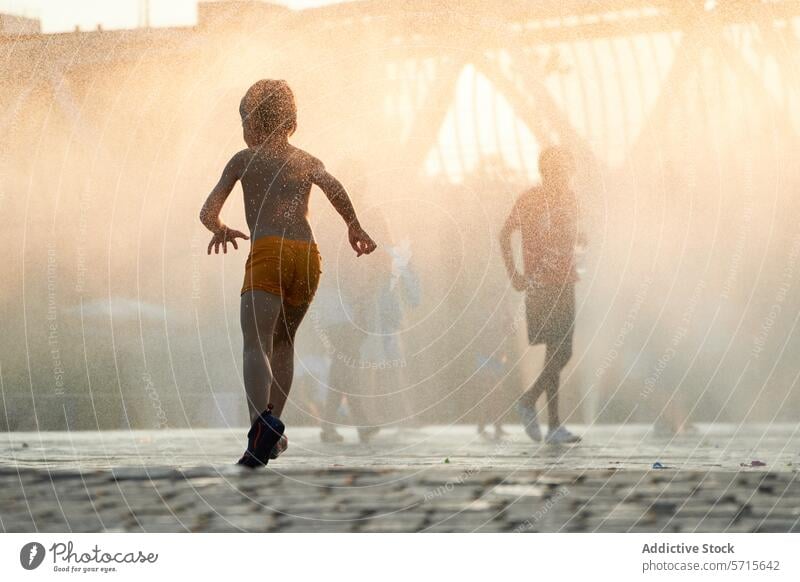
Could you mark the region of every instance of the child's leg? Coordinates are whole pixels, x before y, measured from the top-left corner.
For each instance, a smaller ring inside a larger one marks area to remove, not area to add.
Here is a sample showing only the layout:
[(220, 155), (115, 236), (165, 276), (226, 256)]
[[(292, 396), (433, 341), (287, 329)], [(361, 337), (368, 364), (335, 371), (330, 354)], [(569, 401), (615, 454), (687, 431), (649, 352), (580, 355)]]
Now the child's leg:
[(329, 375), (330, 388), (326, 403), (326, 412), (322, 427), (328, 430), (334, 429), (338, 410), (344, 397), (345, 391), (358, 393), (348, 397), (348, 403), (352, 417), (352, 421), (359, 426), (365, 426), (367, 417), (358, 387), (361, 379), (353, 363), (357, 359), (367, 335), (356, 328), (350, 322), (331, 327), (328, 331), (330, 339), (337, 352), (333, 354)]
[(309, 305), (297, 307), (289, 306), (284, 303), (283, 307), (280, 311), (277, 322), (274, 328), (270, 361), (274, 375), (269, 396), (274, 407), (273, 414), (280, 417), (284, 408), (292, 384), (294, 367), (294, 341), (297, 330), (308, 309)]
[(240, 320), (243, 336), (243, 374), (250, 419), (252, 423), (258, 415), (266, 409), (269, 402), (269, 389), (273, 380), (273, 372), (270, 365), (269, 355), (273, 348), (273, 335), (281, 310), (281, 298), (277, 295), (258, 290), (244, 292), (241, 297)]
[(546, 391), (547, 387), (552, 381), (552, 374), (547, 365), (548, 359), (546, 355), (545, 360), (545, 365), (542, 371), (530, 389), (523, 394), (520, 400), (528, 407), (535, 408), (536, 403), (541, 395)]
[(560, 381), (560, 373), (566, 365), (569, 358), (565, 351), (548, 342), (545, 357), (544, 368), (531, 388), (521, 397), (527, 406), (534, 407), (536, 402), (543, 393), (547, 393), (548, 421), (548, 428), (557, 427), (560, 423), (558, 412), (558, 389)]

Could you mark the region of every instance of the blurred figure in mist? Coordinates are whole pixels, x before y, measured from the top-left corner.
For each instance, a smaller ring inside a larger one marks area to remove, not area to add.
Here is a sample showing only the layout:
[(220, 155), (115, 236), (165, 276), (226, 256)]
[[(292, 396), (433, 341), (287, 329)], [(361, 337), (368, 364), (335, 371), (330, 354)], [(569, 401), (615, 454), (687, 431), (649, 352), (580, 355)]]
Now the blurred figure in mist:
[(411, 401), (411, 397), (406, 389), (409, 385), (407, 360), (403, 341), (400, 333), (406, 313), (420, 305), (421, 299), (421, 288), (418, 274), (412, 262), (413, 252), (410, 239), (406, 237), (396, 242), (392, 237), (388, 231), (386, 252), (389, 256), (390, 276), (382, 282), (376, 306), (377, 341), (373, 343), (374, 349), (381, 354), (380, 360), (384, 365), (379, 365), (373, 373), (381, 378), (380, 387), (386, 395), (387, 408), (391, 411), (386, 421), (403, 427), (407, 427), (418, 424)]
[[(702, 325), (697, 326), (692, 322), (696, 318), (703, 318), (715, 312), (713, 304), (703, 305), (701, 292), (703, 288), (701, 283), (688, 298), (683, 293), (675, 292), (682, 301), (674, 301), (675, 306), (681, 306), (681, 312), (675, 317), (659, 319), (655, 313), (652, 319), (659, 330), (648, 344), (648, 349), (643, 352), (640, 363), (646, 365), (647, 374), (643, 381), (640, 396), (645, 401), (646, 409), (653, 419), (652, 437), (667, 438), (697, 434), (697, 429), (691, 419), (697, 401), (696, 388), (688, 379), (695, 363), (695, 357), (699, 350), (711, 357), (716, 350), (715, 345), (703, 346), (703, 332), (709, 328)], [(695, 369), (695, 375), (700, 377), (701, 371)]]
[[(546, 393), (548, 413), (548, 432), (544, 440), (550, 444), (573, 443), (581, 439), (561, 425), (558, 408), (558, 392), (560, 384), (560, 374), (571, 358), (575, 316), (575, 284), (578, 278), (575, 262), (576, 247), (585, 246), (585, 238), (579, 233), (578, 202), (570, 184), (575, 172), (575, 163), (570, 153), (562, 147), (547, 147), (540, 153), (539, 162), (542, 184), (527, 191), (520, 196), (505, 223), (500, 236), (504, 261), (514, 289), (525, 292), (528, 339), (531, 345), (545, 344), (546, 348), (544, 368), (535, 383), (519, 400), (516, 407), (528, 436), (537, 443), (542, 437), (537, 418), (535, 405), (540, 396)], [(516, 269), (511, 243), (511, 235), (518, 230), (522, 236), (523, 274)]]
[[(498, 398), (497, 390), (502, 390), (503, 381), (507, 375), (511, 360), (505, 351), (499, 351), (493, 354), (481, 353), (477, 354), (475, 363), (477, 371), (474, 378), (476, 383), (482, 390), (490, 392), (490, 397), (485, 403), (479, 405), (477, 428), (478, 435), (484, 440), (490, 441), (497, 440), (502, 440), (509, 435), (504, 429), (502, 416), (504, 408), (503, 398)], [(488, 430), (491, 425), (492, 431)]]
[(492, 324), (487, 326), (474, 343), (473, 355), (474, 359), (473, 368), (474, 372), (468, 382), (468, 387), (475, 416), (478, 436), (484, 441), (503, 441), (508, 435), (503, 426), (504, 416), (516, 400), (520, 377), (519, 370), (519, 353), (514, 320), (511, 314), (511, 306), (506, 304), (498, 308), (495, 312)]
[[(324, 318), (332, 322), (325, 330), (328, 337), (331, 360), (329, 375), (329, 387), (326, 397), (320, 437), (323, 442), (341, 442), (344, 438), (336, 429), (346, 399), (350, 423), (357, 427), (360, 442), (367, 442), (379, 432), (388, 408), (391, 418), (409, 419), (412, 415), (410, 404), (404, 394), (406, 361), (402, 344), (398, 335), (406, 308), (418, 306), (420, 300), (419, 280), (411, 264), (412, 252), (408, 238), (397, 244), (392, 241), (388, 223), (380, 208), (372, 208), (370, 221), (386, 242), (381, 251), (372, 254), (367, 262), (353, 261), (349, 256), (339, 263), (334, 284), (335, 301), (329, 300)], [(364, 176), (356, 177), (355, 200), (365, 187)]]
[[(695, 216), (699, 211), (693, 186), (678, 162), (667, 160), (664, 166), (664, 199), (669, 201), (669, 212), (664, 213), (665, 229), (675, 234), (666, 241), (665, 263), (660, 266), (658, 275), (664, 303), (660, 308), (651, 305), (645, 319), (657, 329), (646, 341), (646, 346), (638, 359), (638, 364), (644, 367), (644, 371), (640, 396), (644, 401), (648, 416), (653, 419), (652, 435), (661, 438), (696, 434), (696, 428), (690, 419), (694, 406), (691, 384), (688, 371), (695, 367), (695, 378), (704, 375), (693, 361), (697, 349), (702, 349), (708, 358), (716, 349), (717, 341), (702, 347), (700, 343), (713, 322), (697, 323), (714, 314), (720, 306), (713, 302), (706, 305), (706, 260), (708, 249), (714, 246), (713, 234), (703, 220), (698, 221)], [(683, 257), (676, 266), (673, 257)]]
[(368, 372), (364, 367), (362, 352), (365, 344), (369, 338), (369, 331), (363, 327), (365, 310), (368, 304), (373, 301), (377, 288), (376, 284), (383, 262), (380, 257), (376, 265), (375, 278), (366, 277), (363, 271), (355, 268), (349, 261), (343, 261), (339, 264), (338, 279), (326, 290), (323, 316), (328, 324), (324, 331), (331, 360), (328, 372), (328, 388), (324, 400), (320, 439), (329, 443), (344, 441), (343, 437), (336, 429), (346, 399), (346, 411), (350, 423), (357, 427), (360, 441), (366, 442), (379, 430), (372, 414), (372, 403), (362, 396), (362, 386), (366, 383)]

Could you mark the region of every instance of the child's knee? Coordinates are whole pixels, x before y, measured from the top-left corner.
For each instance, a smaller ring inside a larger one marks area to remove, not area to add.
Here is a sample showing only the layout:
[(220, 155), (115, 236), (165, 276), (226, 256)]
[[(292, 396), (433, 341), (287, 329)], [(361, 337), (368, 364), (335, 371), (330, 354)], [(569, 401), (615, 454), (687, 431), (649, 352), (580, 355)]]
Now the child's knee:
[(294, 341), (294, 331), (289, 329), (284, 326), (277, 326), (273, 335), (273, 345), (279, 345), (283, 347), (292, 345)]
[(245, 333), (243, 336), (243, 349), (246, 357), (265, 357), (268, 353), (268, 346), (264, 340), (257, 334), (251, 334)]

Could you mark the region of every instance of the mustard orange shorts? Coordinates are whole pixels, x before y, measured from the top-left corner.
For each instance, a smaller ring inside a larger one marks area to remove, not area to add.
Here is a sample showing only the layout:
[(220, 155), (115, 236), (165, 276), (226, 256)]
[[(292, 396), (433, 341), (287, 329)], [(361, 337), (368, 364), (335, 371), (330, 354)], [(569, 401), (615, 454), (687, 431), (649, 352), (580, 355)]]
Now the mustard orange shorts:
[(241, 293), (253, 290), (261, 290), (280, 296), (286, 304), (297, 307), (309, 305), (318, 287), (321, 271), (321, 258), (315, 242), (287, 239), (277, 236), (267, 236), (259, 238), (252, 243), (250, 253), (246, 261), (244, 281)]

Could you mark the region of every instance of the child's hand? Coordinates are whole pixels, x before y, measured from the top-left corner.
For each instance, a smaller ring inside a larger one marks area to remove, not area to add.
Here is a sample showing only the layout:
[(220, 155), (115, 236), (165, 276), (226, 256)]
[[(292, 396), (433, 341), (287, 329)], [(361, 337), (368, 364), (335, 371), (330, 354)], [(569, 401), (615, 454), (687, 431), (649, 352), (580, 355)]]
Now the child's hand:
[(348, 235), (351, 246), (356, 252), (358, 257), (364, 254), (369, 254), (377, 248), (376, 244), (364, 230), (359, 226), (351, 226), (348, 231)]
[(522, 291), (526, 290), (528, 286), (528, 282), (524, 275), (520, 274), (519, 272), (515, 272), (511, 278), (512, 285), (514, 289), (518, 291)]
[(241, 238), (245, 240), (249, 240), (249, 237), (240, 231), (224, 227), (214, 234), (208, 247), (208, 253), (210, 256), (212, 247), (213, 246), (215, 250), (215, 254), (219, 254), (219, 246), (222, 245), (223, 249), (223, 253), (227, 253), (227, 243), (230, 242), (237, 251), (238, 247), (235, 238)]

